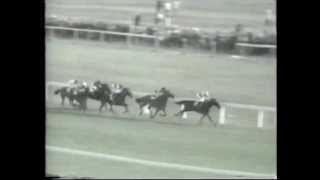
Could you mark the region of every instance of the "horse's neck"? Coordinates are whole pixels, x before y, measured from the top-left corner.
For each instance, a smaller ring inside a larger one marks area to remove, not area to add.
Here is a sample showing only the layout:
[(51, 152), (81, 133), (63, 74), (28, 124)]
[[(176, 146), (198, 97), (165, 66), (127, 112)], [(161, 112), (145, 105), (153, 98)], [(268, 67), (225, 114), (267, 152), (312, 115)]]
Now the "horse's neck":
[(163, 103), (163, 104), (167, 103), (169, 97), (165, 95), (161, 95), (163, 96), (159, 96), (156, 100)]

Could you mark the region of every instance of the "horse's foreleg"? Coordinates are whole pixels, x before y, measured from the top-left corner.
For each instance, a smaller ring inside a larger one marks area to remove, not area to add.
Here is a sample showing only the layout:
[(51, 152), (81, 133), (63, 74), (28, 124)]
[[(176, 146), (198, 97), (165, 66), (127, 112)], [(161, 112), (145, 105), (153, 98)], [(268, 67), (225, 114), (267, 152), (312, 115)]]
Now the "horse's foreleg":
[(110, 112), (114, 113), (112, 106), (112, 103), (108, 104), (110, 105), (109, 110)]
[(150, 113), (150, 118), (153, 118), (158, 114), (159, 110), (160, 109), (156, 109), (155, 113), (152, 115), (152, 113)]
[(85, 99), (84, 102), (84, 111), (88, 109), (87, 106), (87, 99)]
[(205, 116), (208, 116), (205, 114), (203, 114), (199, 121), (198, 125), (201, 125)]
[(99, 109), (99, 112), (102, 112), (102, 108), (105, 106), (106, 102), (102, 101), (101, 102)]
[(139, 105), (139, 110), (138, 115), (141, 116), (143, 112), (143, 106)]
[(61, 95), (61, 105), (64, 106), (65, 97)]
[(141, 116), (142, 114), (142, 108), (140, 104), (138, 104), (139, 111), (138, 111), (137, 115)]
[(180, 112), (179, 110), (176, 114), (175, 112), (175, 116), (182, 116), (183, 112), (184, 114), (185, 109), (185, 105), (183, 103), (180, 108)]
[(214, 123), (215, 128), (217, 125), (216, 121), (213, 121), (210, 115), (208, 113), (207, 116), (211, 123)]

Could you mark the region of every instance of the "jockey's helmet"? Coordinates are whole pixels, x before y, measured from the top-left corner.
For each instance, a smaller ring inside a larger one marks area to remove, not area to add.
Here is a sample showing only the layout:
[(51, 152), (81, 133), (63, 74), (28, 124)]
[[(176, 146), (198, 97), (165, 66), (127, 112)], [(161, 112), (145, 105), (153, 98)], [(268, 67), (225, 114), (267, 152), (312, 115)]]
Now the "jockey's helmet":
[(165, 92), (166, 90), (165, 86), (164, 88), (163, 86), (160, 90), (160, 92)]

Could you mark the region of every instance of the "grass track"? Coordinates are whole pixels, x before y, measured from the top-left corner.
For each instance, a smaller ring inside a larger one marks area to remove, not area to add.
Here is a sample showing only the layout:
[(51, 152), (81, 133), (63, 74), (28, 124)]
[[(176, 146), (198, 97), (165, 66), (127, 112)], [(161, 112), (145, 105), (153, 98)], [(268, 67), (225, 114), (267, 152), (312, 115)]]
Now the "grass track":
[(165, 86), (175, 93), (176, 96), (185, 97), (195, 97), (196, 92), (207, 89), (211, 92), (214, 97), (221, 101), (258, 105), (275, 106), (276, 61), (274, 59), (254, 57), (249, 60), (238, 60), (226, 55), (201, 56), (203, 57), (188, 55), (167, 53), (161, 51), (161, 53), (144, 49), (141, 50), (134, 48), (129, 49), (123, 46), (113, 47), (105, 43), (83, 41), (79, 40), (65, 40), (51, 39), (46, 46), (47, 81), (66, 81), (73, 78), (81, 79), (91, 82), (98, 79), (109, 82), (118, 82), (130, 87), (133, 91), (152, 92), (160, 87)]
[[(161, 161), (224, 169), (230, 169), (261, 173), (274, 173), (276, 169), (276, 154), (275, 129), (262, 129), (252, 128), (255, 124), (255, 115), (247, 112), (233, 112), (232, 124), (241, 124), (241, 126), (233, 125), (222, 126), (215, 128), (205, 121), (204, 126), (194, 126), (199, 115), (191, 114), (188, 120), (180, 120), (171, 116), (178, 108), (170, 102), (168, 108), (169, 117), (151, 120), (146, 117), (135, 117), (136, 107), (132, 100), (128, 100), (130, 105), (131, 113), (126, 115), (112, 115), (107, 112), (99, 114), (96, 109), (97, 103), (90, 101), (89, 105), (90, 111), (84, 114), (65, 108), (61, 110), (58, 97), (52, 95), (52, 88), (47, 107), (47, 144), (51, 145), (96, 152), (107, 153), (156, 161)], [(261, 105), (275, 105), (275, 62), (271, 59), (258, 58), (249, 60), (236, 60), (224, 55), (214, 55), (210, 57), (204, 57), (167, 53), (159, 53), (137, 48), (129, 49), (101, 43), (75, 40), (65, 40), (51, 39), (47, 44), (47, 81), (66, 81), (73, 78), (82, 79), (91, 82), (97, 79), (120, 82), (136, 91), (150, 92), (165, 85), (178, 96), (193, 97), (196, 91), (204, 89), (210, 89), (218, 100)], [(112, 162), (108, 162), (53, 153), (47, 153), (47, 172), (52, 174), (105, 177), (111, 178), (150, 177), (176, 178), (191, 177), (211, 177), (211, 174), (193, 174), (186, 172), (182, 173), (169, 170), (157, 169)], [(119, 108), (115, 109), (120, 112)]]
[[(137, 119), (133, 117), (129, 118), (96, 116), (92, 115), (89, 116), (78, 113), (60, 112), (48, 110), (47, 117), (47, 144), (51, 145), (96, 152), (107, 153), (155, 161), (161, 161), (223, 169), (231, 169), (263, 173), (274, 173), (275, 169), (275, 143), (274, 130), (266, 130), (226, 127), (215, 128), (212, 126), (196, 126), (179, 122), (177, 123), (160, 123), (160, 119), (152, 121)], [(51, 168), (47, 169), (49, 173), (68, 173), (68, 169), (86, 167), (85, 163), (72, 164), (72, 158), (69, 166), (65, 165), (63, 171), (57, 166), (72, 157), (64, 158), (59, 157), (50, 159), (50, 152), (48, 155), (48, 164), (52, 164)], [(93, 170), (102, 172), (106, 169), (110, 170), (108, 165)], [(166, 119), (167, 122), (174, 121)], [(96, 162), (92, 162), (94, 167)]]

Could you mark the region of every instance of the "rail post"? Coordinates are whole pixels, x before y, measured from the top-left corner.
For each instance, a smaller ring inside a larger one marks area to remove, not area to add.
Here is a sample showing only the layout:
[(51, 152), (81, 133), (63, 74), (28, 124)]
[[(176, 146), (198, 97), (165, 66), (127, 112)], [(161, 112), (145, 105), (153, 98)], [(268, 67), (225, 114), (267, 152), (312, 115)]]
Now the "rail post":
[[(129, 34), (125, 37), (128, 37), (126, 39), (126, 43), (129, 48), (131, 44), (131, 38)], [(133, 26), (129, 25), (129, 33), (133, 32), (132, 31), (132, 27)]]
[(219, 115), (219, 124), (225, 124), (226, 112), (226, 107), (221, 107)]
[(99, 39), (99, 40), (103, 42), (104, 40), (104, 33), (98, 33), (100, 34)]
[(79, 31), (75, 30), (73, 32), (73, 38), (76, 39), (79, 37)]
[(51, 38), (52, 32), (51, 34), (51, 29), (46, 29), (45, 34), (46, 38), (49, 40)]
[(261, 109), (260, 111), (259, 109), (258, 114), (257, 127), (260, 128), (264, 127), (263, 126), (263, 123), (264, 113)]

